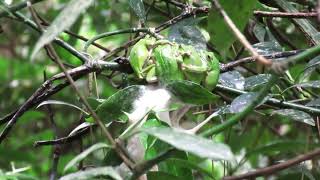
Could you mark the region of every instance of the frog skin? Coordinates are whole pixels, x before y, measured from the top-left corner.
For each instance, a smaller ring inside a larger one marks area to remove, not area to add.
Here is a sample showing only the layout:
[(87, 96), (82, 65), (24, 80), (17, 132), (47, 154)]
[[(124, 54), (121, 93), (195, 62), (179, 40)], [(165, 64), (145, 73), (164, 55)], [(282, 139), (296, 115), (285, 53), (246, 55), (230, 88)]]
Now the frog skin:
[(156, 64), (156, 74), (159, 79), (160, 83), (164, 84), (171, 81), (178, 80), (183, 80), (184, 78), (183, 72), (181, 71), (179, 65), (178, 61), (179, 62), (183, 61), (182, 57), (178, 51), (179, 47), (175, 44), (164, 44), (166, 45), (157, 46), (154, 51), (154, 56)]
[(145, 38), (140, 40), (133, 46), (133, 47), (130, 52), (130, 63), (136, 75), (141, 79), (145, 78), (146, 74), (147, 74), (145, 68), (145, 67), (149, 65), (149, 66), (153, 64), (152, 62), (148, 62), (150, 59), (151, 54), (153, 49), (151, 48), (156, 41), (154, 38)]

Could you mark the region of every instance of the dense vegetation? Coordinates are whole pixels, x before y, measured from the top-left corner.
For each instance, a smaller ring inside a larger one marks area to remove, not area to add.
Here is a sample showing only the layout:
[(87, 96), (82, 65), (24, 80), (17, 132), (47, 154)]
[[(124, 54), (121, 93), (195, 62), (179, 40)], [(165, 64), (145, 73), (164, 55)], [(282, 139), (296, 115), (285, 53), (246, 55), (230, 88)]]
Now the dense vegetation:
[(320, 150), (318, 146), (320, 135), (319, 123), (320, 105), (319, 91), (320, 85), (320, 34), (320, 4), (315, 0), (111, 0), (55, 0), (0, 0), (0, 98), (0, 179), (118, 179), (146, 179), (153, 180), (187, 179), (320, 179)]

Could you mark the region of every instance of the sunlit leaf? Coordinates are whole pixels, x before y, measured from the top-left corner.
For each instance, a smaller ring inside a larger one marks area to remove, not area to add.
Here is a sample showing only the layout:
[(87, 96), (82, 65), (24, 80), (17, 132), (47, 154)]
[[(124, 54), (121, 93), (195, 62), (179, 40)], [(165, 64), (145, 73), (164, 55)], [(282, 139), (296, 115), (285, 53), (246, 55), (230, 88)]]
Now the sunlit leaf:
[(245, 79), (244, 89), (246, 90), (253, 89), (268, 82), (271, 76), (271, 74), (260, 74), (258, 75), (249, 77)]
[(181, 80), (183, 81), (173, 81), (167, 84), (166, 87), (171, 93), (181, 101), (185, 103), (192, 104), (200, 105), (207, 104), (211, 103), (217, 100), (219, 97), (215, 95), (200, 85), (190, 81), (185, 81)]
[(143, 0), (129, 0), (130, 7), (132, 8), (135, 13), (143, 23), (144, 21), (145, 23), (146, 19), (145, 8), (144, 7)]
[(302, 111), (297, 110), (293, 109), (280, 109), (282, 110), (278, 110), (272, 111), (272, 114), (278, 114), (287, 117), (296, 121), (302, 122), (310, 125), (315, 126), (315, 123), (312, 117), (308, 114)]
[(97, 167), (99, 168), (94, 168), (88, 169), (84, 171), (80, 171), (73, 173), (67, 175), (60, 178), (59, 180), (86, 180), (100, 177), (110, 177), (116, 180), (122, 180), (121, 176), (111, 167)]
[(153, 128), (147, 128), (140, 130), (143, 132), (156, 137), (161, 140), (177, 148), (177, 149), (189, 152), (200, 157), (207, 158), (214, 160), (226, 160), (230, 161), (233, 160), (233, 154), (228, 146), (220, 143), (216, 143), (210, 140), (194, 135), (189, 134), (177, 129), (165, 128), (151, 127)]
[(237, 89), (242, 90), (244, 89), (245, 79), (238, 71), (228, 71), (230, 72), (226, 72), (221, 74), (220, 73), (219, 82), (221, 85)]
[(64, 171), (66, 171), (70, 169), (70, 168), (74, 166), (78, 163), (84, 159), (90, 154), (97, 150), (104, 148), (111, 148), (111, 146), (107, 144), (103, 143), (99, 143), (95, 144), (90, 147), (79, 154), (75, 157), (65, 166)]
[[(238, 113), (244, 110), (247, 106), (249, 104), (256, 99), (259, 93), (257, 92), (248, 92), (250, 93), (246, 93), (239, 96), (233, 100), (229, 108), (231, 113)], [(259, 105), (258, 106), (262, 104), (268, 100), (269, 96), (266, 96), (263, 101), (259, 103)]]
[(37, 43), (36, 44), (31, 56), (31, 59), (33, 59), (37, 52), (45, 45), (49, 43), (56, 38), (59, 34), (73, 25), (79, 15), (89, 7), (94, 0), (71, 0), (67, 5), (60, 13), (51, 24), (45, 31), (39, 39)]
[(66, 102), (54, 100), (46, 100), (48, 101), (44, 101), (37, 106), (37, 108), (38, 108), (45, 105), (53, 105), (51, 104), (60, 105), (66, 105), (77, 109), (81, 111), (87, 115), (90, 114), (81, 108), (77, 106)]

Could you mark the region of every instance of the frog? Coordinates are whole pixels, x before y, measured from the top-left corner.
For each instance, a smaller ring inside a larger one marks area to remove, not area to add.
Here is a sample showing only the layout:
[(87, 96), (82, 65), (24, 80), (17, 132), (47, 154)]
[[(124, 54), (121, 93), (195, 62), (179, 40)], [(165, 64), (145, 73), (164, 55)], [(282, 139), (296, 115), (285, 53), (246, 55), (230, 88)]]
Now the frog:
[[(150, 70), (153, 71), (154, 63), (153, 64), (151, 57), (150, 59), (153, 50), (153, 46), (156, 42), (155, 38), (146, 37), (146, 38), (139, 40), (132, 48), (130, 52), (129, 58), (129, 62), (134, 72), (138, 77), (139, 79), (143, 79), (147, 77)], [(148, 79), (153, 79), (149, 77)]]
[(137, 76), (141, 79), (144, 79), (148, 82), (159, 82), (163, 84), (169, 83), (170, 81), (183, 80), (188, 80), (202, 85), (209, 90), (213, 90), (217, 84), (220, 72), (219, 62), (214, 53), (203, 50), (199, 50), (190, 45), (180, 44), (163, 40), (148, 39), (146, 40), (140, 40), (132, 49), (130, 56), (130, 63)]
[(201, 83), (205, 77), (205, 71), (206, 73), (208, 67), (208, 63), (206, 57), (200, 54), (204, 52), (195, 49), (194, 46), (181, 44), (180, 46), (180, 50), (183, 57), (183, 59), (180, 63), (181, 68), (186, 78), (187, 79), (196, 83), (201, 84)]

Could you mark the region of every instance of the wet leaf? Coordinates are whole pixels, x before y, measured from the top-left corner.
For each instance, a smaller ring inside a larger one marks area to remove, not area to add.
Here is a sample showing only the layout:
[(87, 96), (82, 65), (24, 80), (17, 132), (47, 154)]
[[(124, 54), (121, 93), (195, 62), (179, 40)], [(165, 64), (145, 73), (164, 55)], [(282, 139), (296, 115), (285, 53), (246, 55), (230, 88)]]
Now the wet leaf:
[(267, 55), (282, 51), (282, 49), (279, 43), (274, 41), (266, 41), (268, 42), (263, 42), (255, 44), (253, 46), (260, 55)]
[[(305, 19), (291, 19), (300, 26), (303, 30), (311, 39), (315, 44), (319, 44), (320, 42), (320, 38), (318, 30), (313, 26), (309, 20)], [(291, 3), (285, 0), (275, 0), (278, 6), (286, 12), (297, 13), (299, 12)]]
[(103, 103), (97, 107), (97, 112), (98, 114), (104, 121), (109, 122), (116, 120), (122, 116), (124, 116), (124, 112), (128, 113), (132, 111), (134, 107), (134, 101), (140, 97), (143, 93), (145, 89), (146, 88), (142, 86), (138, 86), (134, 85), (135, 86), (130, 86), (121, 90), (120, 90), (111, 96)]
[(245, 79), (244, 89), (247, 90), (253, 89), (268, 82), (271, 76), (271, 74), (260, 74), (258, 75), (249, 77)]
[(87, 9), (91, 4), (94, 0), (71, 0), (67, 5), (59, 14), (51, 24), (45, 31), (41, 36), (36, 44), (31, 56), (31, 59), (34, 59), (34, 57), (39, 50), (45, 45), (49, 43), (53, 40), (62, 32), (67, 29), (71, 27), (81, 13)]
[(224, 144), (214, 142), (205, 138), (194, 135), (188, 134), (181, 130), (168, 128), (163, 128), (153, 127), (151, 128), (147, 128), (140, 130), (143, 132), (156, 137), (161, 140), (175, 147), (180, 150), (186, 151), (203, 158), (208, 158), (214, 160), (226, 160), (230, 161), (233, 160), (233, 154), (228, 146)]
[(272, 112), (272, 116), (274, 114), (278, 114), (289, 118), (296, 121), (302, 122), (308, 124), (312, 126), (315, 126), (315, 123), (312, 117), (308, 114), (302, 111), (297, 110), (293, 109), (283, 109), (279, 110), (276, 110)]
[(237, 71), (231, 71), (227, 72), (220, 74), (219, 81), (220, 84), (228, 87), (237, 89), (242, 90), (244, 89), (245, 82), (245, 78)]
[(320, 98), (316, 98), (318, 99), (315, 99), (307, 103), (306, 106), (316, 107), (320, 107)]
[(83, 171), (79, 171), (74, 173), (69, 174), (60, 178), (59, 180), (85, 180), (92, 179), (100, 177), (110, 177), (116, 180), (122, 180), (121, 176), (111, 167), (100, 167), (96, 168), (91, 168)]
[(259, 42), (263, 42), (265, 41), (265, 37), (267, 32), (266, 29), (263, 24), (259, 23), (257, 23), (254, 27), (253, 32), (255, 36), (259, 41)]
[[(246, 93), (239, 96), (233, 100), (229, 108), (231, 113), (238, 113), (243, 111), (247, 106), (249, 104), (254, 100), (256, 99), (259, 93), (257, 92), (248, 92), (250, 93)], [(262, 104), (268, 100), (269, 96), (266, 96), (263, 101), (259, 103), (259, 105), (258, 106)]]
[(181, 21), (174, 25), (169, 29), (168, 38), (171, 41), (176, 42), (182, 44), (191, 45), (198, 49), (206, 49), (206, 40), (199, 29), (196, 26), (197, 22), (198, 24), (199, 19), (191, 18), (189, 18), (182, 21)]
[(97, 150), (104, 148), (111, 148), (111, 146), (107, 144), (103, 143), (99, 143), (95, 144), (90, 147), (79, 154), (74, 158), (65, 166), (64, 171), (65, 172), (87, 157), (90, 154)]
[(315, 80), (317, 81), (312, 81), (300, 83), (296, 84), (290, 87), (298, 87), (313, 88), (320, 88), (320, 80)]
[(132, 8), (135, 13), (143, 23), (144, 21), (145, 23), (146, 19), (145, 8), (142, 0), (129, 0), (130, 7)]
[(200, 85), (190, 81), (186, 81), (183, 80), (179, 81), (173, 81), (167, 84), (166, 87), (173, 95), (181, 101), (185, 103), (190, 104), (202, 105), (212, 103), (218, 99), (219, 97), (215, 95)]

